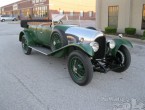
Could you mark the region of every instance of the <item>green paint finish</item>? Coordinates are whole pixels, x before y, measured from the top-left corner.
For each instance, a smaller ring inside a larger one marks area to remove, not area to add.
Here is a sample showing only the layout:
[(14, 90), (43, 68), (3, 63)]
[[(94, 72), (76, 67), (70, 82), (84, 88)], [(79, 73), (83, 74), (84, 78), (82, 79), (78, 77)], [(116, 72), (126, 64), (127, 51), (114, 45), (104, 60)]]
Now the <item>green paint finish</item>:
[(28, 34), (26, 35), (32, 37), (34, 42), (38, 44), (43, 44), (41, 45), (49, 46), (50, 44), (50, 36), (52, 32), (52, 28), (49, 26), (30, 26), (29, 29), (24, 29), (24, 32), (25, 30)]
[[(26, 29), (20, 33), (24, 33), (23, 34), (24, 36), (27, 41), (27, 45), (30, 46), (31, 45), (35, 45), (35, 43), (33, 39), (33, 35), (34, 36), (32, 32)], [(21, 37), (23, 36), (18, 36)], [(20, 34), (20, 35), (21, 35), (22, 34)]]
[(133, 48), (133, 46), (131, 42), (125, 39), (112, 39), (114, 40), (116, 44), (115, 48), (111, 50), (111, 54), (114, 56), (116, 56), (117, 51), (122, 45), (125, 46), (132, 48)]
[(68, 28), (77, 26), (75, 25), (58, 25), (54, 27), (54, 29), (58, 29), (64, 31), (65, 32)]
[(33, 38), (34, 42), (39, 43), (39, 41), (37, 37), (37, 26), (30, 26), (29, 29), (24, 29), (27, 30), (31, 33), (31, 37)]
[(63, 47), (49, 54), (51, 56), (59, 57), (63, 57), (67, 54), (70, 54), (68, 52), (71, 47), (79, 49), (84, 52), (89, 56), (93, 57), (94, 53), (94, 52), (91, 46), (88, 44), (76, 43), (78, 44), (71, 44)]
[(42, 34), (43, 34), (41, 39), (42, 39), (43, 44), (46, 46), (50, 46), (50, 40), (51, 36), (50, 38), (52, 32), (52, 28), (48, 26), (44, 26), (42, 30)]

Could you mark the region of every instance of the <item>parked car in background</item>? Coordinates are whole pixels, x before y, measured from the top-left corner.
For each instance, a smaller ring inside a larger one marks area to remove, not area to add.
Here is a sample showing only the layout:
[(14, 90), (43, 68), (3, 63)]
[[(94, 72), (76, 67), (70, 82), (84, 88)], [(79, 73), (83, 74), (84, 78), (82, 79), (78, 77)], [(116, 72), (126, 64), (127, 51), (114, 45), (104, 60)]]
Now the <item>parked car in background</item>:
[(10, 21), (17, 21), (17, 18), (15, 16), (9, 15), (2, 15), (1, 14), (0, 19), (1, 22)]

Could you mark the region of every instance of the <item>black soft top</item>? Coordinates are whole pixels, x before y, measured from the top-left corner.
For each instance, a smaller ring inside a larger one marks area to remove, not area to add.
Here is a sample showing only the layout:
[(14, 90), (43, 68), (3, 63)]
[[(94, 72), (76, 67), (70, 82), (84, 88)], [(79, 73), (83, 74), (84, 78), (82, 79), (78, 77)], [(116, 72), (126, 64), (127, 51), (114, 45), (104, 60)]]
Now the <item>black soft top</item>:
[(44, 20), (39, 19), (35, 20), (21, 20), (20, 26), (24, 28), (28, 28), (29, 27), (28, 22), (52, 22), (52, 20)]

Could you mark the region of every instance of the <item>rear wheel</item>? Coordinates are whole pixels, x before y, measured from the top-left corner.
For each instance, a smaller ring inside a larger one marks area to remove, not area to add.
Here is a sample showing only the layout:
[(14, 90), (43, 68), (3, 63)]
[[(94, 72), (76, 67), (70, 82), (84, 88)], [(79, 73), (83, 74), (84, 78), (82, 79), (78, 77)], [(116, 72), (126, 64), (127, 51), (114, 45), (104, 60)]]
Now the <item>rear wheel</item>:
[(113, 71), (118, 72), (122, 72), (126, 70), (127, 70), (130, 65), (131, 61), (131, 56), (129, 51), (126, 47), (122, 46), (117, 52), (116, 57), (116, 64), (120, 66), (119, 68), (113, 70)]
[(5, 22), (5, 19), (0, 20), (3, 22)]
[(21, 40), (22, 44), (22, 47), (23, 51), (26, 55), (30, 55), (32, 50), (30, 47), (28, 47), (26, 38), (23, 36), (22, 37), (22, 42)]
[(91, 61), (87, 55), (80, 51), (76, 50), (77, 51), (74, 51), (69, 55), (68, 60), (68, 69), (71, 77), (74, 82), (81, 86), (87, 85), (92, 79), (93, 75), (93, 68), (91, 62)]
[(17, 21), (16, 17), (15, 19), (14, 17), (13, 21)]

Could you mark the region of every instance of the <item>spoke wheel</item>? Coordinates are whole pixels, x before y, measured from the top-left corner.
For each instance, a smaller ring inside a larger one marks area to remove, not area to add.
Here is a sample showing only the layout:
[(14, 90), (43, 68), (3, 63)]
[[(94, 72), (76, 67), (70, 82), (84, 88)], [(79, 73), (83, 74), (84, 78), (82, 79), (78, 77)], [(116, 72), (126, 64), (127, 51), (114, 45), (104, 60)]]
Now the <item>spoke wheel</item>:
[(54, 33), (52, 37), (51, 44), (52, 42), (51, 47), (51, 49), (53, 50), (60, 49), (58, 48), (62, 47), (62, 41), (60, 35), (58, 33)]
[(2, 22), (5, 22), (5, 19), (2, 19)]
[(54, 51), (68, 44), (67, 37), (66, 39), (65, 33), (57, 30), (57, 31), (52, 34), (51, 37), (51, 42), (50, 46), (52, 51)]
[(92, 79), (93, 75), (93, 70), (91, 62), (88, 56), (82, 52), (77, 50), (73, 52), (69, 55), (68, 64), (68, 69), (71, 77), (74, 82), (81, 86), (87, 85)]
[(126, 47), (122, 46), (117, 52), (116, 56), (115, 60), (116, 58), (116, 65), (120, 66), (119, 67), (119, 68), (113, 70), (113, 71), (118, 72), (122, 72), (126, 70), (127, 70), (130, 65), (131, 61), (131, 56), (129, 51)]
[(26, 55), (30, 55), (32, 50), (29, 46), (28, 48), (27, 41), (23, 35), (22, 40), (22, 47), (23, 51)]
[(72, 73), (74, 77), (75, 78), (77, 79), (75, 80), (82, 80), (85, 76), (85, 69), (83, 64), (77, 56), (75, 56), (71, 59), (70, 64), (70, 68), (72, 68), (71, 71), (72, 69)]

